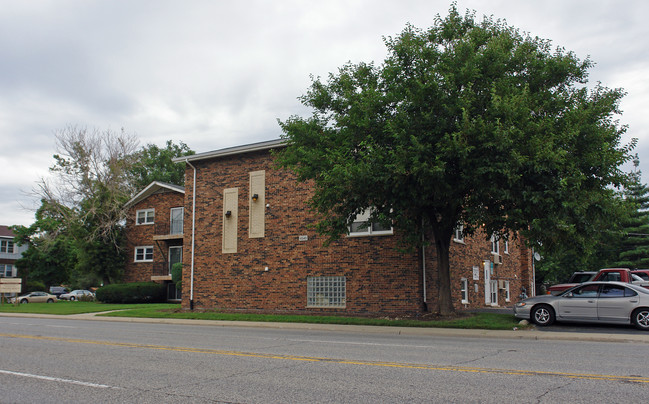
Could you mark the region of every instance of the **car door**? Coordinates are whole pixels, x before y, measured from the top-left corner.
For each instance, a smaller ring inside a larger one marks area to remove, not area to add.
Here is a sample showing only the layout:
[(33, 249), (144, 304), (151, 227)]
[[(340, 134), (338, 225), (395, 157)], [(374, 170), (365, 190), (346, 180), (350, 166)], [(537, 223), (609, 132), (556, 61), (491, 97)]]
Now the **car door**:
[(558, 307), (557, 313), (558, 317), (562, 319), (582, 321), (597, 321), (597, 297), (600, 284), (587, 284), (574, 289), (570, 292), (562, 295), (557, 305)]
[(598, 317), (600, 321), (627, 323), (630, 321), (630, 314), (637, 305), (639, 301), (638, 293), (629, 288), (619, 285), (610, 284), (602, 286), (597, 304)]

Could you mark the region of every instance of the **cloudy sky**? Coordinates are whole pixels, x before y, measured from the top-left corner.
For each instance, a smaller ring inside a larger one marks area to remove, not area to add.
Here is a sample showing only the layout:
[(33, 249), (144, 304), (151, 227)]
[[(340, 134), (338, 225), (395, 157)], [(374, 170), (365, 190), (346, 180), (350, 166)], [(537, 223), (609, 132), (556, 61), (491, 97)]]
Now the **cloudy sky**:
[[(408, 22), (423, 29), (432, 25), (436, 14), (446, 15), (451, 0), (331, 0), (323, 1), (275, 0), (271, 1), (165, 0), (0, 0), (0, 224), (31, 224), (37, 202), (29, 194), (40, 177), (47, 176), (55, 150), (54, 133), (69, 125), (136, 133), (142, 145), (149, 143), (163, 145), (166, 140), (183, 141), (197, 152), (279, 138), (277, 119), (309, 114), (296, 99), (308, 89), (310, 75), (325, 76), (347, 62), (381, 62), (387, 54), (382, 37), (397, 35)], [(591, 85), (600, 80), (607, 87), (623, 87), (628, 93), (623, 102), (621, 122), (629, 126), (626, 140), (637, 136), (642, 171), (649, 174), (649, 27), (649, 1), (639, 0), (457, 0), (458, 10), (473, 9), (480, 15), (493, 15), (530, 34), (552, 40), (553, 44), (573, 51), (581, 58), (589, 57), (598, 64), (590, 72)]]

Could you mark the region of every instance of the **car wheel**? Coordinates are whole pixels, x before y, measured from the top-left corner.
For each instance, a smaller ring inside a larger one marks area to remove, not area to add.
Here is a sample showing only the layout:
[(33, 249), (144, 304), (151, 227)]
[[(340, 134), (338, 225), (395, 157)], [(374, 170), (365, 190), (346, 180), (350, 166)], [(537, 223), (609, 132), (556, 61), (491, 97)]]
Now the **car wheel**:
[(70, 299), (70, 301), (74, 301), (77, 299), (73, 296), (71, 296)]
[(649, 331), (649, 308), (642, 308), (634, 311), (632, 315), (632, 322), (636, 328), (645, 331)]
[(23, 304), (27, 304), (28, 302), (28, 300), (27, 299), (24, 299), (20, 300), (20, 303)]
[(555, 320), (555, 315), (554, 311), (551, 306), (545, 305), (539, 305), (533, 309), (531, 317), (533, 322), (540, 326), (547, 326), (553, 324)]
[(50, 299), (47, 300), (47, 303), (53, 303), (54, 301), (54, 300), (50, 298)]

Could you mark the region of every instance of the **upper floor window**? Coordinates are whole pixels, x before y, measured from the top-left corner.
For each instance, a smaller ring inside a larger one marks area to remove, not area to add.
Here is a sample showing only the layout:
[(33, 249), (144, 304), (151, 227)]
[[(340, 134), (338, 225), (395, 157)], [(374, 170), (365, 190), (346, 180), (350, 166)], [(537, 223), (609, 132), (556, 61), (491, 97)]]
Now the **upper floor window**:
[(504, 240), (504, 252), (505, 254), (509, 254), (509, 245), (508, 240)]
[(454, 237), (454, 241), (457, 242), (464, 243), (463, 225), (459, 225), (455, 228)]
[(13, 254), (14, 252), (14, 242), (9, 240), (1, 240), (0, 243), (0, 253), (6, 253)]
[(155, 209), (143, 209), (141, 210), (137, 210), (136, 215), (136, 223), (137, 225), (148, 224), (154, 224)]
[(491, 250), (492, 254), (500, 254), (499, 238), (494, 234), (491, 237)]
[(393, 234), (393, 230), (391, 226), (385, 226), (380, 223), (376, 222), (370, 222), (369, 219), (370, 215), (370, 211), (368, 210), (357, 215), (353, 222), (349, 228), (349, 236), (388, 235)]

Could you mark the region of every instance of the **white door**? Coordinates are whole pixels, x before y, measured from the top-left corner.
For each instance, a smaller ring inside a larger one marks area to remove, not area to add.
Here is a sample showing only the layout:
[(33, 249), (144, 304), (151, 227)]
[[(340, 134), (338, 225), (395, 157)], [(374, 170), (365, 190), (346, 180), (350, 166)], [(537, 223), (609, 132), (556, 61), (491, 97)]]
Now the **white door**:
[(491, 282), (490, 278), (491, 270), (491, 263), (489, 260), (485, 260), (487, 261), (484, 261), (484, 268), (485, 290), (485, 304), (490, 306), (491, 302)]

